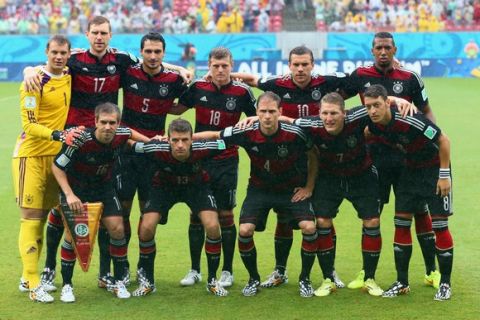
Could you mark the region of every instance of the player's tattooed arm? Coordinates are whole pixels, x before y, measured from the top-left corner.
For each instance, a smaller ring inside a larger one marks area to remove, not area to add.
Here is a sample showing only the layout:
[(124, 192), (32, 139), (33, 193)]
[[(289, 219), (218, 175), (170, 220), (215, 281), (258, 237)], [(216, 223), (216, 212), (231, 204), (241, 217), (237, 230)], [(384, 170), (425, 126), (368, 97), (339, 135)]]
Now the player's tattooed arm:
[(439, 150), (440, 166), (439, 178), (437, 183), (436, 192), (439, 195), (443, 197), (447, 196), (451, 190), (450, 167), (450, 142), (447, 136), (442, 133), (438, 139)]
[(27, 66), (23, 71), (24, 81), (24, 87), (25, 91), (30, 92), (40, 92), (41, 90), (41, 85), (42, 77), (40, 73), (38, 72), (36, 67)]

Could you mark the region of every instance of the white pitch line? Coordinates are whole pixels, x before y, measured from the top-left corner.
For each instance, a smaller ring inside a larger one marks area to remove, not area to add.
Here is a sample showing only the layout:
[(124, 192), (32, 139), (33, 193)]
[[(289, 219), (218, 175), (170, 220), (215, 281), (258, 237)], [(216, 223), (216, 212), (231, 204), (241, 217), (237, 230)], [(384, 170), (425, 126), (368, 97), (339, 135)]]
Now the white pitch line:
[(19, 97), (17, 96), (19, 95), (15, 95), (13, 96), (9, 96), (1, 98), (0, 97), (0, 102), (7, 101), (11, 99)]

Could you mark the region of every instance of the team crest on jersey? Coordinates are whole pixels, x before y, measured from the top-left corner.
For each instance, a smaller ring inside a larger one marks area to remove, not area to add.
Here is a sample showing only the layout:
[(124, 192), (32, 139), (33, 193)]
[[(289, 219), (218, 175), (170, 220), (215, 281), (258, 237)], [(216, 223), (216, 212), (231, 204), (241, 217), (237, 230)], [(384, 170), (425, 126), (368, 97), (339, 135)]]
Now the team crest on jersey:
[(33, 203), (33, 199), (34, 199), (33, 195), (27, 194), (25, 198), (25, 203), (29, 205)]
[(226, 106), (227, 110), (233, 111), (234, 109), (235, 111), (236, 105), (236, 99), (234, 98), (227, 98)]
[(107, 70), (110, 74), (114, 74), (116, 71), (116, 66), (114, 65), (109, 65), (108, 67), (107, 65)]
[(86, 237), (89, 233), (89, 228), (87, 224), (84, 223), (80, 223), (75, 226), (74, 231), (76, 235), (82, 237)]
[(403, 92), (403, 86), (401, 82), (394, 82), (393, 89), (394, 93), (399, 94), (402, 92)]
[(317, 101), (320, 100), (321, 96), (321, 94), (320, 90), (315, 89), (315, 90), (312, 91), (311, 95), (313, 99)]
[(346, 141), (348, 147), (353, 148), (357, 145), (357, 141), (358, 142), (356, 137), (354, 136), (349, 136)]
[(280, 158), (285, 158), (287, 157), (289, 152), (288, 153), (288, 148), (286, 146), (282, 145), (278, 147), (278, 149), (277, 153)]
[(163, 97), (167, 96), (169, 91), (168, 90), (168, 86), (164, 85), (161, 85), (159, 89), (159, 94)]

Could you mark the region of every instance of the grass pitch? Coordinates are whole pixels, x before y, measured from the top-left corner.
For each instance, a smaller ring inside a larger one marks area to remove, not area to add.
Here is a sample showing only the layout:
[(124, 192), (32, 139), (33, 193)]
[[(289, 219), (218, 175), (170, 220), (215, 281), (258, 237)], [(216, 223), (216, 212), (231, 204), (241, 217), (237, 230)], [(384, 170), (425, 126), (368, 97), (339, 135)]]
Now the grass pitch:
[[(90, 271), (84, 274), (77, 265), (74, 277), (74, 283), (77, 302), (69, 305), (59, 302), (59, 292), (53, 294), (57, 300), (51, 305), (43, 305), (30, 302), (27, 295), (18, 291), (18, 281), (21, 275), (21, 263), (17, 248), (19, 213), (14, 201), (11, 173), (11, 156), (16, 137), (21, 132), (18, 105), (18, 83), (0, 83), (1, 124), (5, 136), (0, 142), (0, 200), (3, 222), (0, 226), (0, 319), (86, 319), (104, 317), (108, 319), (243, 319), (247, 318), (270, 319), (387, 319), (391, 318), (410, 319), (480, 319), (480, 313), (480, 258), (478, 229), (480, 225), (478, 216), (479, 206), (476, 198), (479, 194), (478, 180), (480, 176), (480, 145), (478, 138), (477, 102), (480, 83), (478, 79), (427, 79), (426, 84), (431, 104), (439, 125), (451, 140), (454, 183), (454, 214), (449, 223), (454, 239), (455, 251), (452, 281), (453, 299), (447, 302), (433, 302), (434, 289), (424, 286), (422, 282), (424, 271), (422, 255), (416, 241), (410, 267), (411, 294), (394, 299), (374, 298), (363, 292), (345, 289), (325, 298), (302, 299), (298, 294), (297, 280), (300, 269), (300, 236), (297, 231), (288, 266), (290, 282), (283, 287), (262, 291), (255, 297), (245, 298), (240, 291), (249, 277), (237, 252), (234, 261), (235, 283), (226, 299), (209, 296), (205, 290), (205, 281), (193, 287), (183, 288), (178, 283), (190, 267), (187, 236), (188, 224), (188, 208), (182, 204), (174, 206), (167, 226), (159, 226), (157, 234), (156, 280), (157, 292), (144, 298), (133, 298), (123, 301), (96, 287), (96, 277), (98, 270), (98, 248), (96, 248)], [(361, 225), (351, 205), (345, 202), (335, 223), (338, 236), (336, 268), (341, 278), (346, 282), (350, 281), (361, 268)], [(382, 218), (383, 249), (376, 277), (378, 283), (385, 289), (395, 280), (392, 244), (393, 234), (393, 208), (390, 204), (385, 208)], [(258, 264), (262, 279), (271, 272), (274, 265), (273, 238), (275, 217), (271, 216), (267, 230), (254, 236), (258, 252)], [(242, 152), (237, 200), (236, 219), (244, 197), (249, 170), (248, 157)], [(133, 235), (129, 250), (129, 257), (133, 272), (138, 258), (138, 241)], [(312, 280), (316, 288), (321, 282), (320, 268), (316, 262), (312, 272)], [(138, 209), (134, 209), (131, 220), (134, 230), (138, 219)], [(351, 106), (360, 103), (357, 97), (347, 103)], [(202, 271), (205, 276), (206, 259), (202, 257)], [(57, 275), (57, 285), (61, 286), (61, 276)], [(186, 118), (193, 119), (193, 114), (189, 113)]]

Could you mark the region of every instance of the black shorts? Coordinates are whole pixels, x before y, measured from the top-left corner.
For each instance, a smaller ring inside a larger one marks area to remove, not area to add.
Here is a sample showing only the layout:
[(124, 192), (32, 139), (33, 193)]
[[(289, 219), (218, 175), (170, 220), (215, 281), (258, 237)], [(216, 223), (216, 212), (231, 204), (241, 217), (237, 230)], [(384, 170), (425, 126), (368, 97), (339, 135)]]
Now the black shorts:
[(220, 160), (214, 160), (210, 159), (204, 162), (204, 168), (208, 173), (210, 177), (210, 185), (215, 198), (218, 210), (232, 210), (236, 205), (236, 196), (238, 176), (238, 157), (229, 158)]
[(119, 197), (121, 201), (132, 201), (138, 189), (138, 199), (141, 201), (147, 201), (152, 184), (153, 168), (152, 162), (145, 155), (129, 154), (121, 154), (116, 165), (117, 188)]
[[(87, 190), (74, 190), (74, 193), (83, 203), (88, 202), (102, 202), (104, 207), (102, 217), (115, 216), (122, 216), (122, 209), (121, 204), (115, 189), (114, 190), (113, 186), (110, 188), (94, 189), (86, 191)], [(60, 194), (60, 203), (62, 207), (68, 207), (65, 196), (62, 191)]]
[(422, 212), (421, 208), (427, 205), (429, 213), (436, 215), (444, 215), (448, 216), (453, 214), (453, 195), (452, 190), (448, 196), (442, 197), (436, 194), (436, 188), (438, 180), (439, 168), (438, 166), (431, 168), (411, 169), (407, 168), (404, 170), (399, 180), (398, 191), (396, 195), (395, 207), (396, 211), (412, 213)]
[(168, 220), (168, 215), (169, 211), (176, 203), (180, 203), (182, 202), (188, 205), (193, 214), (197, 215), (202, 211), (208, 210), (217, 211), (216, 202), (209, 185), (191, 185), (184, 187), (164, 187), (152, 188), (150, 195), (150, 199), (145, 203), (145, 207), (142, 213), (157, 212), (161, 214), (160, 224), (166, 224)]
[(257, 225), (258, 222), (262, 228), (255, 229), (258, 231), (263, 231), (265, 227), (266, 216), (272, 208), (275, 212), (282, 212), (283, 220), (295, 225), (302, 221), (314, 221), (314, 216), (311, 204), (309, 200), (292, 203), (291, 200), (293, 193), (287, 192), (288, 193), (269, 192), (249, 186), (247, 190), (247, 194), (242, 206), (240, 217), (240, 224), (247, 223), (251, 223)]
[(395, 195), (396, 193), (398, 182), (403, 170), (404, 170), (404, 166), (381, 166), (377, 167), (379, 183), (379, 188), (380, 198), (383, 204), (389, 203), (389, 198), (392, 187)]
[(331, 218), (335, 218), (338, 212), (338, 209), (344, 199), (350, 200), (357, 212), (357, 216), (361, 219), (366, 219), (375, 218), (380, 216), (380, 200), (378, 186), (378, 177), (375, 166), (373, 166), (358, 176), (346, 177), (342, 177), (326, 174), (318, 174), (312, 199), (313, 209), (317, 217)]

